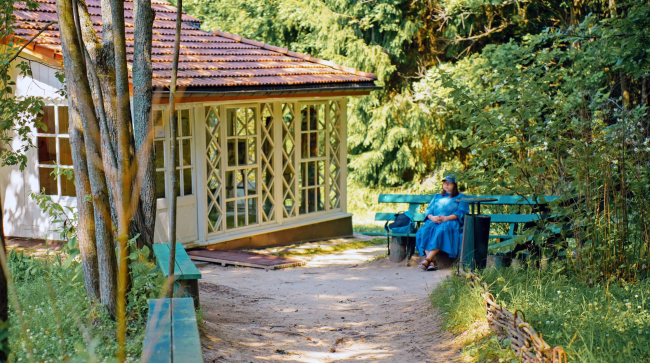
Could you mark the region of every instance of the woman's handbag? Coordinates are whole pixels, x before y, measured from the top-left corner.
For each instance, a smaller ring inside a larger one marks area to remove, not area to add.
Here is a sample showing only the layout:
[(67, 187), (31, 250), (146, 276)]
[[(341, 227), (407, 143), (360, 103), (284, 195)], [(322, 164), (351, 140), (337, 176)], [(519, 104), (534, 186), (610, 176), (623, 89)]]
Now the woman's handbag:
[(391, 233), (407, 234), (407, 235), (416, 233), (416, 225), (413, 217), (410, 212), (406, 211), (407, 212), (401, 212), (394, 215), (394, 222), (389, 224), (390, 220), (386, 222), (384, 228), (387, 232), (387, 245), (388, 255), (390, 255), (390, 235)]

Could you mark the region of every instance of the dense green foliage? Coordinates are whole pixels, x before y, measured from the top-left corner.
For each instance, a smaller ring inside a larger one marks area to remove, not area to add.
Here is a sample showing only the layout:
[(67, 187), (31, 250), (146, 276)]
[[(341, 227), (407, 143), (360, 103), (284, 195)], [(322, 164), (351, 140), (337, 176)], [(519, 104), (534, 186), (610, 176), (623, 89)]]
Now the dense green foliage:
[[(574, 276), (575, 271), (562, 265), (551, 265), (544, 269), (525, 267), (517, 269), (488, 269), (480, 273), (482, 280), (488, 284), (490, 291), (502, 306), (512, 312), (519, 309), (525, 312), (525, 318), (552, 347), (561, 346), (568, 352), (570, 362), (650, 362), (647, 352), (650, 348), (650, 314), (648, 310), (648, 297), (650, 293), (650, 283), (646, 280), (633, 284), (625, 283), (603, 282), (590, 286)], [(463, 277), (451, 276), (431, 294), (434, 305), (443, 311), (443, 315), (447, 328), (462, 329), (477, 321), (485, 321), (484, 303), (477, 291), (472, 291)]]
[(417, 94), (432, 110), (465, 125), (456, 133), (470, 153), (466, 169), (457, 171), (458, 177), (468, 183), (478, 194), (563, 195), (565, 200), (554, 205), (552, 213), (566, 217), (541, 227), (534, 235), (536, 243), (542, 245), (550, 238), (558, 239), (556, 234), (561, 226), (567, 228), (559, 239), (575, 252), (580, 274), (587, 279), (616, 276), (631, 279), (640, 273), (647, 275), (650, 264), (649, 205), (647, 199), (650, 188), (650, 125), (648, 120), (646, 77), (650, 69), (650, 38), (646, 31), (650, 26), (650, 5), (637, 1), (619, 5), (617, 17), (602, 19), (593, 15), (577, 26), (562, 30), (550, 29), (521, 41), (486, 47), (483, 52), (464, 59), (451, 66), (440, 67), (429, 72), (427, 78), (416, 85)]

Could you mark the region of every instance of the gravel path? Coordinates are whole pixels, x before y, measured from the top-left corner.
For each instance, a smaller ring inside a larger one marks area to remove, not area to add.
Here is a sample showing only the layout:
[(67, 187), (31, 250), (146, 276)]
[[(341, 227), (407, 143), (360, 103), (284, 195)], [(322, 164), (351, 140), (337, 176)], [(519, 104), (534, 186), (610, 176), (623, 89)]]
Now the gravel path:
[(202, 337), (204, 360), (208, 362), (448, 362), (456, 360), (458, 350), (449, 334), (440, 331), (437, 315), (430, 306), (428, 294), (450, 271), (423, 272), (414, 266), (394, 265), (384, 258), (367, 263), (385, 250), (381, 247), (367, 247), (362, 249), (306, 258), (307, 266), (271, 271), (249, 268), (223, 267), (211, 264), (201, 269), (203, 276), (199, 286), (205, 322)]

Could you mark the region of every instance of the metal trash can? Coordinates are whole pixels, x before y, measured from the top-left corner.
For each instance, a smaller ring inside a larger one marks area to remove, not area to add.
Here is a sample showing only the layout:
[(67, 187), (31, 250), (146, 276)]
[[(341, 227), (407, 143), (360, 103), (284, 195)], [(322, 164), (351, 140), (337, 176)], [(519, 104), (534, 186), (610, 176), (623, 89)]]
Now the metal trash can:
[(491, 217), (483, 215), (466, 215), (464, 220), (463, 241), (461, 251), (461, 257), (460, 261), (463, 266), (470, 269), (484, 269), (487, 263), (489, 234), (490, 228)]
[[(485, 269), (487, 264), (488, 246), (491, 216), (481, 215), (480, 208), (480, 203), (497, 201), (497, 199), (491, 198), (459, 198), (458, 201), (469, 203), (471, 207), (471, 213), (465, 215), (464, 220), (463, 239), (461, 249), (460, 263), (465, 267), (472, 270), (477, 269)], [(477, 213), (474, 215), (474, 204), (477, 204)]]

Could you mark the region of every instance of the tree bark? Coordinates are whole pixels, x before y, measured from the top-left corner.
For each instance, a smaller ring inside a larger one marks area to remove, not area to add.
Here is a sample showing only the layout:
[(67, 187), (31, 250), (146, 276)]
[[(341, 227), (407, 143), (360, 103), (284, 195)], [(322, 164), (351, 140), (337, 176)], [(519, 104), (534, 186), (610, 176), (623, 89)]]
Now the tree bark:
[(646, 77), (643, 77), (642, 82), (641, 102), (641, 106), (647, 105), (648, 101), (647, 85), (647, 81)]
[(130, 95), (126, 51), (124, 15), (124, 2), (117, 0), (111, 0), (112, 34), (114, 47), (116, 98), (116, 130), (117, 137), (115, 151), (117, 158), (118, 172), (117, 189), (113, 191), (118, 223), (117, 225), (119, 246), (118, 263), (118, 288), (117, 305), (118, 309), (117, 320), (117, 335), (118, 351), (117, 356), (120, 361), (124, 361), (126, 357), (125, 349), (126, 339), (126, 295), (129, 277), (128, 270), (127, 247), (132, 217), (136, 216), (136, 212), (138, 208), (139, 192), (132, 199), (134, 175), (133, 164), (134, 145), (132, 129), (130, 103)]
[(153, 147), (153, 126), (151, 116), (152, 90), (152, 67), (151, 60), (152, 38), (152, 28), (155, 14), (151, 7), (151, 0), (135, 0), (134, 5), (134, 19), (135, 23), (134, 44), (134, 54), (132, 72), (135, 146), (138, 169), (136, 181), (140, 181), (140, 207), (143, 218), (142, 225), (137, 226), (141, 234), (139, 246), (146, 245), (150, 247), (153, 243), (157, 199), (155, 194), (156, 182)]
[(81, 256), (86, 290), (88, 297), (91, 302), (101, 302), (100, 285), (100, 281), (95, 229), (93, 203), (86, 200), (86, 196), (91, 194), (91, 190), (87, 163), (83, 130), (79, 113), (75, 108), (69, 107), (69, 114), (70, 118), (69, 129), (70, 143), (73, 162), (76, 189), (77, 207), (79, 218), (77, 226), (77, 238)]
[(626, 75), (621, 72), (620, 74), (621, 90), (622, 100), (623, 98), (623, 104), (626, 109), (630, 109), (630, 96), (627, 81)]
[(174, 52), (172, 68), (172, 75), (170, 83), (170, 94), (169, 107), (170, 111), (171, 163), (171, 179), (172, 189), (169, 206), (170, 218), (170, 247), (169, 272), (167, 290), (167, 297), (171, 298), (173, 295), (174, 275), (176, 243), (177, 207), (177, 184), (176, 169), (178, 161), (176, 131), (177, 122), (176, 117), (175, 100), (177, 73), (180, 48), (180, 35), (182, 23), (182, 0), (177, 0), (176, 29), (175, 33)]
[(83, 62), (84, 54), (80, 48), (74, 20), (72, 4), (70, 0), (57, 0), (56, 4), (64, 62), (64, 67), (68, 90), (68, 101), (71, 109), (77, 111), (83, 128), (86, 157), (90, 187), (92, 195), (99, 268), (101, 301), (113, 315), (117, 313), (116, 298), (116, 274), (117, 268), (110, 223), (110, 209), (106, 179), (103, 169), (102, 157), (99, 139), (100, 132), (86, 70)]

